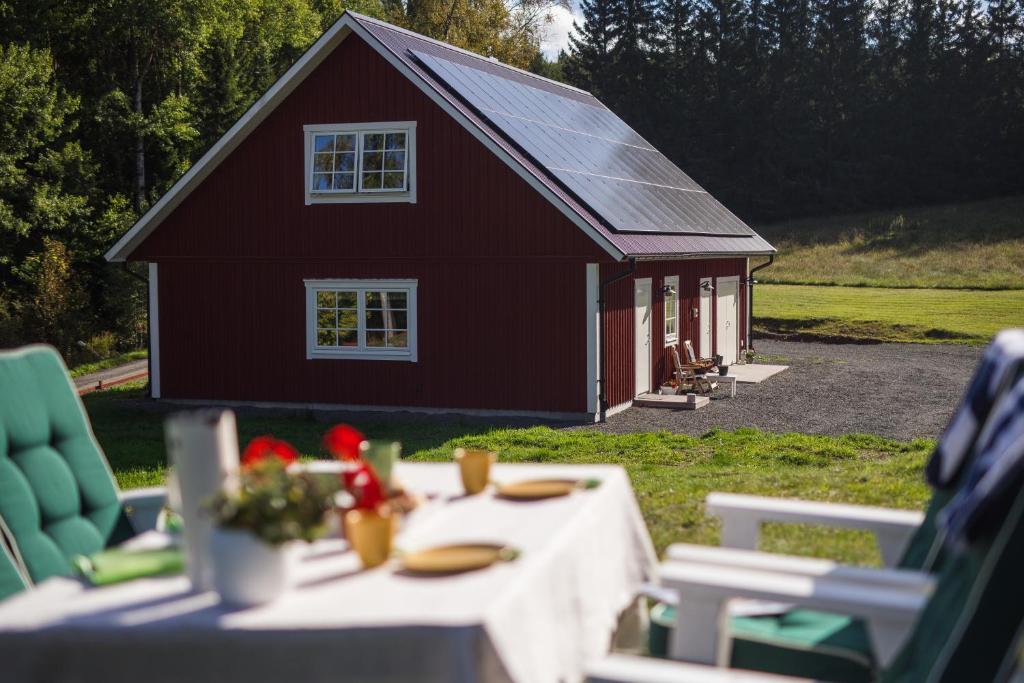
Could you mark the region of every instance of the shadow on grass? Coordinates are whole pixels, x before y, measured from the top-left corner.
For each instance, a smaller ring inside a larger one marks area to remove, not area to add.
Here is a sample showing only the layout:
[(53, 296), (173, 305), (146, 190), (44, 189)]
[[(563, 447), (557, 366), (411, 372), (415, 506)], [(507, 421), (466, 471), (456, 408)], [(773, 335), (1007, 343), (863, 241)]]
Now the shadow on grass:
[(985, 339), (975, 339), (962, 333), (940, 328), (873, 321), (853, 321), (836, 318), (780, 318), (759, 316), (755, 321), (754, 334), (763, 338), (791, 341), (807, 341), (831, 343), (849, 343), (864, 344), (894, 342), (937, 342), (984, 343)]
[[(327, 411), (303, 409), (235, 407), (241, 448), (255, 436), (269, 434), (292, 443), (303, 455), (318, 458), (330, 457), (321, 447), (321, 437), (333, 424), (348, 423), (359, 428), (370, 439), (402, 442), (404, 455), (436, 449), (454, 439), (484, 435), (496, 429), (532, 427), (537, 425), (566, 426), (573, 423), (517, 418), (489, 418), (447, 414), (391, 413), (360, 411)], [(83, 398), (95, 433), (118, 479), (130, 476), (137, 486), (161, 479), (166, 463), (163, 424), (167, 416), (178, 411), (198, 409), (202, 406), (172, 404), (146, 399), (144, 387), (134, 384), (88, 395)]]

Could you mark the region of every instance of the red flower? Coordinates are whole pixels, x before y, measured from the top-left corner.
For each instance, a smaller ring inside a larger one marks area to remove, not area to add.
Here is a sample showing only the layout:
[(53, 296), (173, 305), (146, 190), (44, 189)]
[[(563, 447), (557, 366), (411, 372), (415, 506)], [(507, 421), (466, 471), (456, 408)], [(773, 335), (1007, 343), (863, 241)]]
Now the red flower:
[(330, 429), (323, 437), (323, 444), (327, 451), (337, 458), (343, 460), (360, 460), (360, 446), (365, 440), (364, 435), (356, 429), (348, 425), (342, 424)]
[(276, 439), (271, 436), (259, 436), (250, 441), (242, 454), (241, 463), (243, 467), (249, 467), (270, 457), (277, 457), (283, 464), (287, 465), (297, 460), (299, 454), (291, 445), (286, 442)]
[(343, 471), (342, 476), (345, 487), (356, 499), (355, 508), (360, 509), (374, 510), (386, 500), (379, 479), (371, 466), (365, 463), (361, 463), (357, 466)]

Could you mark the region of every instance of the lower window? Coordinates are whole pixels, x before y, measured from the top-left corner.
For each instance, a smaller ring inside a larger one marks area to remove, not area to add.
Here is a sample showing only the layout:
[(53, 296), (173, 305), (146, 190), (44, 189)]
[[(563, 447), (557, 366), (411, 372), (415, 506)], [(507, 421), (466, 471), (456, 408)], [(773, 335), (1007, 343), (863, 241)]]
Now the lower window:
[(307, 358), (335, 357), (374, 360), (399, 360), (416, 361), (416, 280), (386, 280), (361, 279), (357, 280), (306, 280)]

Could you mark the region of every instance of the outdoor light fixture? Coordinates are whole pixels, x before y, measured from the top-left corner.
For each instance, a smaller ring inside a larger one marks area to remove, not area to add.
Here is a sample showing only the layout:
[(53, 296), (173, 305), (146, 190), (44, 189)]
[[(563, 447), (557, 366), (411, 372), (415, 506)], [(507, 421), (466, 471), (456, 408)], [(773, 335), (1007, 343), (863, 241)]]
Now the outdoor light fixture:
[(700, 288), (705, 291), (711, 292), (714, 291), (714, 287), (712, 286), (710, 281), (705, 281), (700, 284)]

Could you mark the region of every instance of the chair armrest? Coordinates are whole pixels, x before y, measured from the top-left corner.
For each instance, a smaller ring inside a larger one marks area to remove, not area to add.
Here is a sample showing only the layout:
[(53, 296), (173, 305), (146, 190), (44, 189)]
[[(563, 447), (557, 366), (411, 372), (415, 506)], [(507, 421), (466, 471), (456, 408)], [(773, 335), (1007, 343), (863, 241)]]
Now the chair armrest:
[(653, 658), (623, 655), (611, 655), (587, 665), (584, 678), (591, 683), (812, 683), (810, 679), (787, 677), (751, 671), (725, 669)]
[(120, 500), (137, 533), (141, 533), (149, 530), (156, 529), (159, 518), (166, 504), (167, 496), (166, 487), (145, 487), (120, 492)]
[(929, 595), (935, 586), (935, 577), (928, 573), (914, 570), (862, 567), (841, 564), (830, 560), (768, 553), (757, 551), (689, 544), (673, 544), (666, 550), (666, 560), (719, 565), (737, 568), (828, 579), (905, 590)]
[(846, 504), (839, 504), (716, 492), (706, 497), (706, 513), (720, 517), (722, 525), (722, 546), (752, 550), (757, 550), (761, 524), (765, 522), (806, 523), (872, 531), (875, 535), (885, 563), (889, 567), (895, 564), (909, 539), (924, 520), (923, 512)]
[(668, 561), (662, 564), (660, 572), (662, 586), (677, 590), (679, 595), (678, 610), (679, 620), (672, 634), (670, 650), (674, 658), (710, 664), (725, 660), (725, 639), (721, 638), (719, 631), (724, 629), (727, 602), (733, 597), (782, 602), (808, 608), (848, 614), (864, 619), (876, 655), (882, 667), (887, 667), (904, 642), (919, 614), (929, 599), (928, 595), (917, 592), (816, 577), (789, 575), (714, 565)]

